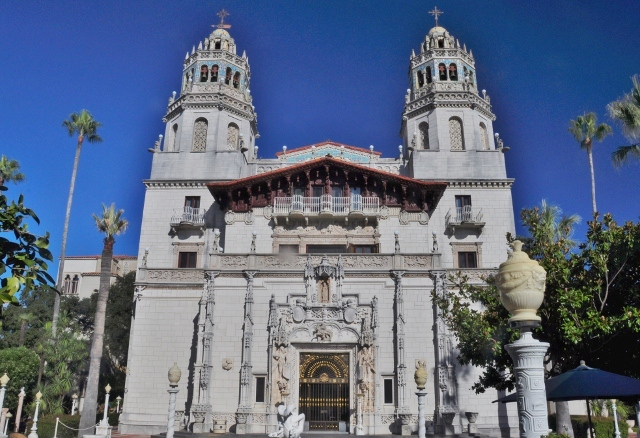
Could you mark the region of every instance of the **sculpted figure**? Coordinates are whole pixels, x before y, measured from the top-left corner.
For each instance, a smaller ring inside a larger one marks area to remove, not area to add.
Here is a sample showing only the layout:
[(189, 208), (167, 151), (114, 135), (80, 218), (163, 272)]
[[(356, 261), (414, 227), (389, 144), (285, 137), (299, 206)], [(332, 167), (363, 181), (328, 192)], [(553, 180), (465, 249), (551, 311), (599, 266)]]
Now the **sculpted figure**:
[(269, 438), (299, 438), (303, 430), (304, 426), (305, 414), (297, 414), (297, 408), (293, 405), (286, 407), (282, 404), (277, 407), (278, 413), (278, 430), (269, 434)]

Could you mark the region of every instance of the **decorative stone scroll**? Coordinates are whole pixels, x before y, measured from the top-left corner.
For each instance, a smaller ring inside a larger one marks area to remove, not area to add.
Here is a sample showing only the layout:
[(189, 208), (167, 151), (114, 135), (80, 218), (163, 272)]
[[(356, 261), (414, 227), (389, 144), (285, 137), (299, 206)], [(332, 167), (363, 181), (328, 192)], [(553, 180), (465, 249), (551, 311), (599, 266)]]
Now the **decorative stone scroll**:
[(147, 270), (147, 279), (150, 281), (164, 281), (187, 282), (202, 282), (204, 279), (203, 271), (199, 270), (187, 270), (175, 269), (157, 270), (153, 269), (151, 270)]

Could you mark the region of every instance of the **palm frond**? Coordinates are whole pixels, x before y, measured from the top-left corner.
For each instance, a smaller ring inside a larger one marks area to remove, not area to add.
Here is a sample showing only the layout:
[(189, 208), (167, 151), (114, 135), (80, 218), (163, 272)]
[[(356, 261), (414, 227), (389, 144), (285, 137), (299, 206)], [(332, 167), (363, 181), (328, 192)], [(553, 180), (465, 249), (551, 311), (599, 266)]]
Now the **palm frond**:
[(614, 166), (618, 168), (629, 161), (632, 157), (636, 159), (640, 160), (640, 144), (632, 144), (634, 145), (621, 146), (612, 153), (612, 159)]
[(95, 214), (92, 214), (98, 230), (106, 235), (107, 238), (112, 238), (113, 236), (121, 234), (125, 232), (128, 226), (128, 221), (122, 217), (124, 210), (115, 210), (115, 206), (113, 203), (108, 207), (104, 204), (102, 205), (103, 209), (101, 217)]
[(640, 138), (640, 76), (636, 75), (632, 77), (633, 87), (631, 91), (615, 101), (610, 103), (607, 107), (610, 117), (619, 123), (625, 136), (631, 140)]
[(101, 137), (97, 134), (97, 130), (103, 125), (101, 123), (94, 119), (90, 112), (84, 109), (79, 113), (73, 113), (70, 115), (68, 120), (64, 120), (62, 124), (63, 127), (67, 128), (69, 135), (71, 136), (75, 135), (82, 136), (92, 143), (100, 142), (102, 141)]

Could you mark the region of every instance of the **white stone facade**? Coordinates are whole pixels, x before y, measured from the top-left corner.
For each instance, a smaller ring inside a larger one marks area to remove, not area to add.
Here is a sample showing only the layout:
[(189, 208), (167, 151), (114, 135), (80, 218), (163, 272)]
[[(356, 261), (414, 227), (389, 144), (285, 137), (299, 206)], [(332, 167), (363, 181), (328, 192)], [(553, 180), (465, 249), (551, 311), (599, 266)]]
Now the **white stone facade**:
[[(63, 273), (62, 289), (64, 295), (74, 295), (81, 299), (88, 298), (99, 290), (101, 262), (101, 255), (89, 255), (87, 256), (66, 256)], [(117, 278), (137, 269), (137, 256), (115, 255), (112, 260), (111, 269), (111, 284), (113, 284)]]
[[(470, 389), (480, 370), (456, 364), (455, 339), (449, 334), (431, 300), (431, 293), (447, 294), (447, 274), (462, 270), (474, 281), (491, 272), (507, 257), (506, 233), (515, 231), (511, 192), (512, 179), (507, 178), (502, 151), (494, 146), (489, 98), (478, 95), (473, 57), (441, 28), (433, 28), (422, 45), (422, 53), (411, 58), (412, 80), (403, 115), (404, 144), (398, 158), (383, 158), (375, 151), (328, 142), (280, 153), (273, 159), (256, 159), (254, 145), (259, 133), (248, 87), (250, 73), (246, 56), (235, 56), (235, 43), (226, 31), (218, 28), (184, 63), (182, 94), (169, 100), (164, 141), (156, 144), (143, 212), (135, 308), (132, 326), (124, 410), (119, 420), (121, 433), (158, 433), (166, 430), (167, 370), (176, 362), (182, 371), (177, 402), (181, 424), (196, 432), (209, 432), (215, 421), (226, 420), (226, 429), (239, 434), (272, 432), (276, 427), (276, 404), (287, 400), (305, 410), (302, 392), (321, 382), (342, 385), (338, 403), (346, 410), (322, 421), (309, 413), (310, 426), (355, 432), (358, 394), (362, 394), (363, 429), (366, 434), (409, 434), (417, 431), (417, 399), (413, 375), (417, 360), (426, 360), (429, 377), (426, 400), (427, 426), (437, 432), (445, 431), (445, 418), (455, 414), (450, 429), (456, 433), (466, 430), (465, 412), (478, 412), (478, 431), (496, 436), (518, 435), (515, 407), (490, 403), (499, 396), (494, 390), (478, 395)], [(446, 62), (447, 79), (427, 78), (425, 68)], [(224, 75), (212, 76), (213, 67), (225, 65), (237, 80), (225, 84)], [(316, 376), (304, 374), (325, 359), (332, 371)], [(201, 126), (195, 129), (196, 120), (207, 120), (206, 142)], [(449, 77), (452, 62), (457, 66), (459, 74)], [(214, 40), (222, 49), (211, 49)]]

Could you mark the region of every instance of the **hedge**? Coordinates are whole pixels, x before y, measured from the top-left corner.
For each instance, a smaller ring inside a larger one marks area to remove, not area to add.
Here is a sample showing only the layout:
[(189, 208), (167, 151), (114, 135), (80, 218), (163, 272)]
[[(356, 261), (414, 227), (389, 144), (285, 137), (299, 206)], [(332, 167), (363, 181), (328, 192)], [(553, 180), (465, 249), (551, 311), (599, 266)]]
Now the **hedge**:
[[(53, 438), (54, 436), (56, 422), (56, 418), (59, 418), (61, 422), (70, 427), (76, 429), (79, 427), (80, 415), (77, 414), (72, 416), (67, 414), (50, 414), (38, 418), (37, 431), (39, 438)], [(77, 430), (71, 430), (61, 425), (59, 425), (57, 433), (57, 438), (77, 438)], [(33, 420), (29, 420), (27, 427), (27, 431), (26, 436), (31, 431)]]
[[(615, 438), (615, 427), (613, 417), (592, 417), (592, 422), (596, 438)], [(571, 416), (572, 425), (575, 438), (591, 438), (588, 429), (588, 416)], [(624, 419), (618, 418), (618, 425), (621, 437), (622, 438), (628, 438), (628, 425)], [(555, 431), (556, 427), (556, 415), (549, 415), (549, 425), (551, 429)]]

